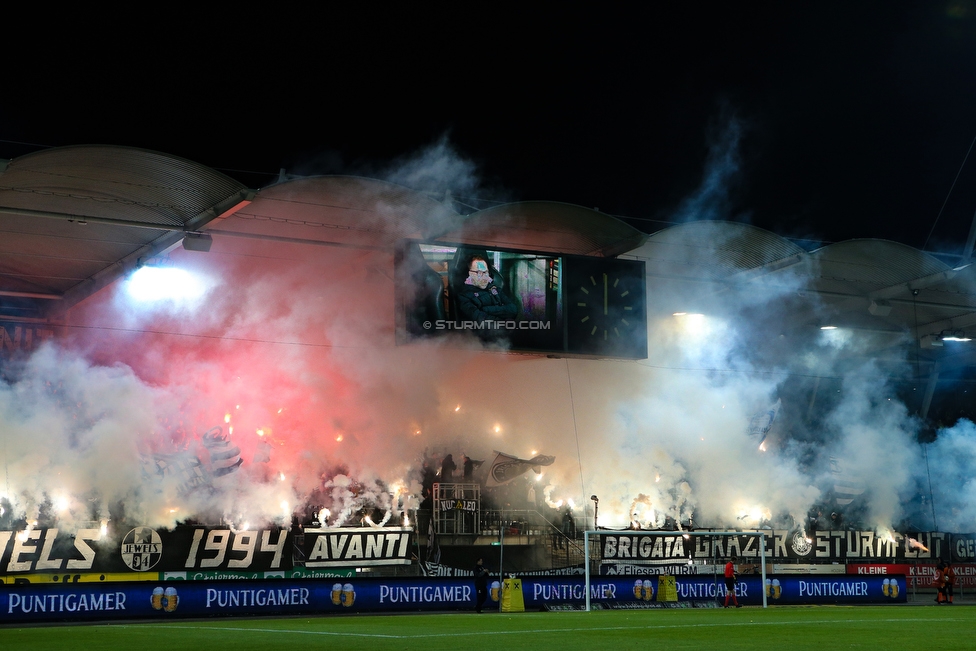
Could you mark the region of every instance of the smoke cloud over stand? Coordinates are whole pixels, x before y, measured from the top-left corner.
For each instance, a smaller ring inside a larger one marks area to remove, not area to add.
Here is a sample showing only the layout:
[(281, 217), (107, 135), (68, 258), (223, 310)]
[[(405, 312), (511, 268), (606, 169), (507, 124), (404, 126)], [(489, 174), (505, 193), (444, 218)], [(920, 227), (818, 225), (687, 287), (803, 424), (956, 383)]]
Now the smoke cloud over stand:
[[(186, 518), (221, 519), (237, 526), (273, 521), (288, 526), (296, 510), (329, 511), (327, 525), (358, 524), (377, 508), (387, 520), (417, 507), (423, 461), (449, 452), (489, 460), (496, 449), (528, 459), (538, 452), (557, 457), (536, 484), (552, 502), (574, 500), (578, 518), (591, 518), (589, 495), (599, 495), (602, 526), (807, 526), (811, 508), (831, 503), (838, 477), (829, 459), (841, 459), (851, 483), (863, 488), (859, 503), (866, 525), (895, 528), (908, 516), (918, 489), (921, 448), (913, 441), (917, 424), (891, 388), (888, 375), (866, 362), (852, 370), (843, 338), (779, 341), (776, 325), (806, 281), (802, 267), (777, 276), (775, 282), (727, 283), (718, 277), (689, 281), (651, 243), (626, 256), (648, 260), (648, 360), (633, 362), (507, 354), (461, 337), (396, 346), (393, 252), (216, 236), (209, 254), (173, 251), (169, 262), (206, 278), (206, 293), (195, 302), (135, 303), (120, 282), (71, 310), (64, 335), (26, 360), (0, 387), (0, 422), (4, 422), (5, 517), (33, 521), (46, 509), (64, 523), (125, 517), (131, 523), (168, 527)], [(181, 472), (159, 473), (158, 458), (167, 458), (172, 469), (188, 458), (213, 467), (214, 453), (203, 437), (216, 426), (243, 461), (237, 469), (190, 488)], [(684, 265), (706, 267), (731, 244), (722, 225), (696, 224), (668, 240)], [(796, 378), (845, 377), (841, 393), (819, 403), (816, 420), (803, 417), (809, 397)], [(969, 470), (966, 423), (960, 423), (931, 454), (955, 456), (960, 474)], [(784, 402), (763, 451), (748, 429), (753, 417), (779, 400)], [(452, 152), (442, 145), (435, 165), (405, 166), (403, 180), (450, 168)], [(948, 506), (957, 523), (971, 517), (964, 504)], [(691, 296), (699, 304), (680, 310)]]

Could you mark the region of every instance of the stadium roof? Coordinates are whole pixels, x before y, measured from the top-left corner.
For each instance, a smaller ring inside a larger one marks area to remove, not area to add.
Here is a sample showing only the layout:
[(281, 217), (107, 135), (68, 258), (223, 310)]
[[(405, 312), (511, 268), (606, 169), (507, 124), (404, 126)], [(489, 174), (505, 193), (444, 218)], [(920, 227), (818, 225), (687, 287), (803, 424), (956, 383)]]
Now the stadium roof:
[(58, 321), (67, 309), (133, 269), (139, 262), (178, 244), (187, 233), (347, 247), (388, 249), (403, 237), (594, 256), (626, 255), (646, 260), (650, 292), (666, 287), (701, 303), (724, 289), (778, 284), (793, 308), (781, 330), (797, 332), (829, 325), (847, 327), (871, 340), (861, 354), (904, 358), (908, 349), (925, 377), (937, 368), (976, 367), (976, 355), (967, 347), (941, 346), (943, 335), (976, 332), (976, 270), (963, 264), (954, 267), (914, 248), (881, 239), (849, 240), (809, 252), (770, 231), (739, 223), (699, 221), (666, 228), (649, 236), (600, 211), (564, 203), (535, 201), (501, 205), (466, 216), (459, 215), (444, 201), (385, 181), (347, 176), (297, 178), (254, 190), (206, 166), (166, 154), (115, 146), (79, 146), (46, 150), (0, 163), (0, 321)]
[(646, 235), (616, 218), (592, 209), (572, 204), (549, 201), (527, 201), (496, 206), (468, 215), (456, 229), (441, 235), (441, 240), (463, 242), (489, 247), (521, 249), (567, 254), (612, 257), (633, 249), (645, 241)]
[(857, 239), (832, 244), (810, 252), (773, 233), (742, 223), (700, 221), (667, 228), (650, 235), (644, 245), (625, 255), (646, 261), (649, 294), (659, 297), (648, 303), (664, 312), (706, 312), (728, 292), (748, 293), (752, 286), (779, 296), (783, 319), (764, 335), (764, 345), (790, 347), (800, 337), (810, 342), (824, 327), (836, 327), (857, 338), (857, 345), (850, 347), (850, 357), (871, 358), (878, 364), (913, 365), (916, 378), (937, 380), (940, 373), (957, 372), (976, 367), (974, 348), (968, 344), (944, 343), (943, 337), (976, 334), (976, 268), (962, 263), (954, 268), (928, 254), (903, 244), (880, 239)]
[(81, 146), (46, 150), (0, 163), (0, 318), (46, 318), (60, 313), (134, 268), (140, 258), (152, 256), (181, 241), (185, 232), (199, 231), (218, 216), (232, 212), (245, 202), (250, 192), (241, 184), (206, 166), (168, 155), (132, 148), (101, 146)]

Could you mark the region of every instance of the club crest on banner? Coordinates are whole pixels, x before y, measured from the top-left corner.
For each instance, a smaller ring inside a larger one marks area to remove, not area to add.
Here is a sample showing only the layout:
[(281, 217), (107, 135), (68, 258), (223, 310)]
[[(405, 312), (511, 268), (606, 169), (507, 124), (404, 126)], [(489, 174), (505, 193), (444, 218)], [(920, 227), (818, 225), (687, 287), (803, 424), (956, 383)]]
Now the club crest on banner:
[(541, 467), (552, 465), (555, 460), (555, 456), (538, 455), (528, 460), (522, 459), (496, 451), (496, 457), (491, 466), (486, 484), (489, 487), (501, 485), (509, 482), (531, 469), (537, 473), (541, 473)]
[(791, 538), (791, 545), (793, 552), (799, 556), (807, 556), (812, 550), (812, 542), (807, 537), (805, 533), (801, 531), (796, 531)]
[(148, 527), (136, 527), (126, 534), (120, 546), (121, 557), (126, 566), (135, 571), (148, 571), (157, 565), (161, 559), (163, 546), (161, 537), (156, 531)]

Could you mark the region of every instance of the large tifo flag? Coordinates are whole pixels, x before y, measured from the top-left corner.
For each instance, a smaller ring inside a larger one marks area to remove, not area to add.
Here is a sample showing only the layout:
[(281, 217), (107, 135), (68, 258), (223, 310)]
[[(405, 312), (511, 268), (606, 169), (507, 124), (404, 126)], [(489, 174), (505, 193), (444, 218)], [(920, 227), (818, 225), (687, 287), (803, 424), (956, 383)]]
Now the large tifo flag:
[(541, 467), (553, 464), (555, 460), (555, 456), (538, 455), (529, 460), (525, 460), (496, 451), (496, 456), (489, 471), (486, 486), (490, 487), (505, 484), (523, 474), (531, 468), (537, 473), (541, 473)]
[(229, 435), (223, 435), (221, 427), (217, 426), (208, 431), (202, 438), (202, 442), (209, 452), (210, 458), (211, 471), (214, 477), (224, 476), (235, 471), (242, 465), (243, 461), (240, 448), (230, 442)]
[(758, 440), (757, 445), (762, 445), (782, 405), (780, 398), (777, 402), (768, 409), (759, 412), (752, 417), (749, 427), (749, 434)]

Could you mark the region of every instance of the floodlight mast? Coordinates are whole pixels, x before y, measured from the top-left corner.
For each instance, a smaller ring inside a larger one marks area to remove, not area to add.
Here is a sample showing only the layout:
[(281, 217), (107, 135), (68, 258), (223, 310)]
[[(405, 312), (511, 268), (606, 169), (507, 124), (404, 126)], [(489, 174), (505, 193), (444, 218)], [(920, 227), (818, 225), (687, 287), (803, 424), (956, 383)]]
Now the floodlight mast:
[[(766, 561), (765, 532), (760, 530), (752, 530), (734, 531), (729, 530), (725, 531), (680, 531), (672, 532), (650, 531), (646, 532), (661, 535), (702, 536), (726, 536), (748, 534), (758, 535), (760, 540), (761, 579), (763, 608), (768, 608), (767, 597), (765, 589), (766, 579)], [(585, 582), (584, 586), (585, 596), (585, 612), (591, 612), (591, 595), (590, 588), (591, 584), (590, 555), (589, 551), (591, 534), (626, 534), (628, 531), (596, 530), (586, 530), (584, 534), (584, 572)]]

